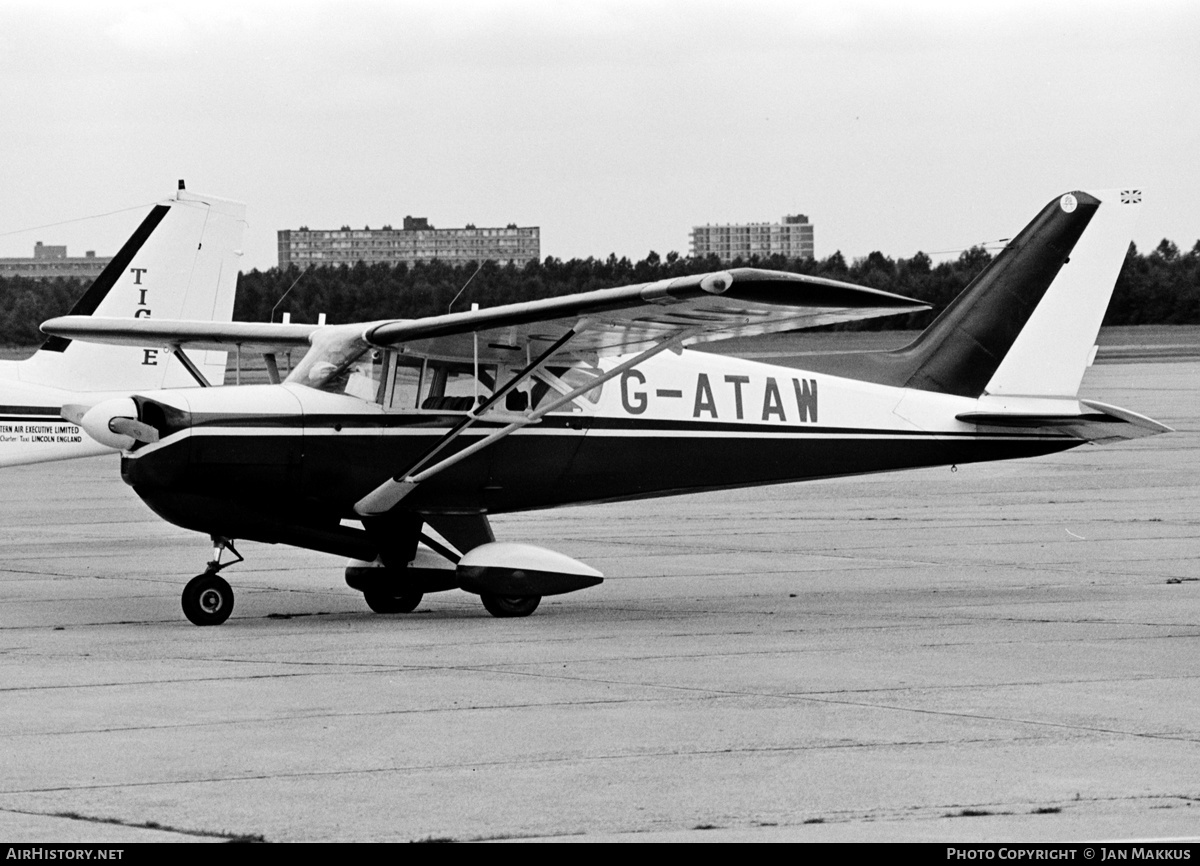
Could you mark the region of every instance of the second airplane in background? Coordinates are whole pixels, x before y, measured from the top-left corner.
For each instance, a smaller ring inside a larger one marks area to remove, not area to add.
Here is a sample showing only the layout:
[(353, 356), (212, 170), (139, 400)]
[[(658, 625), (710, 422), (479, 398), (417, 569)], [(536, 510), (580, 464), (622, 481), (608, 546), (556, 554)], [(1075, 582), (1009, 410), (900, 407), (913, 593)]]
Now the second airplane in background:
[[(73, 317), (122, 317), (132, 321), (183, 319), (228, 323), (232, 317), (246, 211), (244, 204), (186, 193), (181, 180), (177, 195), (156, 205), (69, 312)], [(64, 405), (91, 405), (117, 393), (196, 386), (199, 380), (182, 365), (192, 359), (172, 360), (160, 341), (150, 340), (134, 346), (101, 345), (52, 336), (28, 360), (0, 362), (0, 467), (99, 455), (116, 450), (83, 433), (75, 420), (64, 418)], [(223, 383), (227, 353), (222, 349), (197, 355), (194, 372), (207, 382)]]

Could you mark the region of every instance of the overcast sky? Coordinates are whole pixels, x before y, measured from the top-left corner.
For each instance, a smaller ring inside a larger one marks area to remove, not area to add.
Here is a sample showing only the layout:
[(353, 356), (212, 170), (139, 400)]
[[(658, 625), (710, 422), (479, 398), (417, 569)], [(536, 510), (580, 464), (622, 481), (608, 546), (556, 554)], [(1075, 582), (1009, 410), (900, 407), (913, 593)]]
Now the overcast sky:
[[(182, 177), (190, 190), (245, 201), (250, 209), (244, 269), (275, 266), (278, 228), (398, 225), (405, 215), (426, 216), (435, 226), (540, 225), (543, 256), (573, 257), (686, 253), (693, 224), (779, 220), (783, 214), (806, 213), (814, 223), (818, 258), (840, 249), (849, 259), (878, 249), (893, 257), (960, 248), (1014, 234), (1049, 200), (1070, 189), (1132, 186), (1146, 191), (1136, 242), (1146, 250), (1166, 237), (1189, 249), (1200, 236), (1200, 3), (1192, 2), (713, 2), (534, 2), (313, 2), (61, 3), (0, 1), (0, 255), (28, 255), (36, 239), (110, 256), (150, 203), (168, 196)], [(35, 227), (128, 208), (117, 216), (48, 228)]]

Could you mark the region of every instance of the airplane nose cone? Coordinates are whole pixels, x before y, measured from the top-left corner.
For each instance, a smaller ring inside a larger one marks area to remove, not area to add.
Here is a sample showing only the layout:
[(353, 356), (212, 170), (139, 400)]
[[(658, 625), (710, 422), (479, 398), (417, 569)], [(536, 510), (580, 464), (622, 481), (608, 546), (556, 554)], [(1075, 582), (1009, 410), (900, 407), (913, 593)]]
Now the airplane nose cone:
[(134, 436), (120, 432), (120, 428), (128, 426), (120, 422), (137, 422), (138, 416), (137, 405), (131, 397), (109, 399), (100, 403), (88, 410), (83, 416), (79, 423), (86, 433), (99, 443), (115, 449), (126, 450), (132, 447), (137, 440)]

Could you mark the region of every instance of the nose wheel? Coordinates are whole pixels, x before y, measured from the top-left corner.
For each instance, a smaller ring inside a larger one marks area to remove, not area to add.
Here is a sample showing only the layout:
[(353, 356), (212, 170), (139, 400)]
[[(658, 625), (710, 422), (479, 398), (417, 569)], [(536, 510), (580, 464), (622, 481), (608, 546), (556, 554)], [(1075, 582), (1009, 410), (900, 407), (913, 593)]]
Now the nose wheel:
[[(234, 593), (229, 583), (217, 574), (220, 570), (243, 560), (230, 539), (214, 536), (214, 559), (208, 563), (206, 571), (189, 581), (182, 592), (181, 605), (186, 618), (195, 625), (204, 626), (220, 625), (228, 619), (232, 612), (234, 604)], [(222, 553), (227, 548), (237, 559), (223, 564), (220, 561)]]
[(189, 621), (200, 626), (218, 625), (226, 621), (232, 612), (234, 604), (234, 593), (228, 582), (215, 573), (205, 572), (191, 579), (184, 588), (181, 599), (183, 612)]
[(541, 599), (541, 595), (529, 596), (507, 596), (484, 593), (480, 596), (485, 609), (495, 617), (504, 618), (524, 617), (532, 614), (538, 606)]

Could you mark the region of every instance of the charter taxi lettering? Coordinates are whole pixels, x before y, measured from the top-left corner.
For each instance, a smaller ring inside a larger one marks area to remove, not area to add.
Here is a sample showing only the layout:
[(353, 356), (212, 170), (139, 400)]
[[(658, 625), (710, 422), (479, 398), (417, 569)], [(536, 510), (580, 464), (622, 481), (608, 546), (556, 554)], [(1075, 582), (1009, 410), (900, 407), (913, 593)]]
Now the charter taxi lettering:
[(77, 444), (83, 442), (83, 435), (79, 426), (73, 424), (55, 423), (26, 423), (22, 424), (0, 423), (0, 443), (69, 444)]

